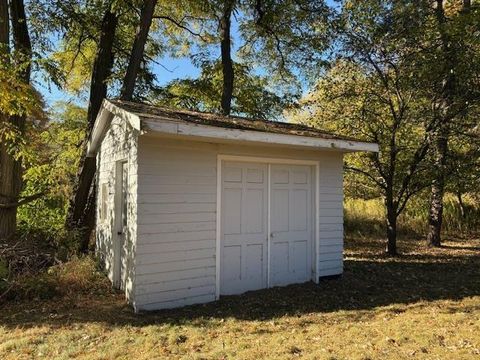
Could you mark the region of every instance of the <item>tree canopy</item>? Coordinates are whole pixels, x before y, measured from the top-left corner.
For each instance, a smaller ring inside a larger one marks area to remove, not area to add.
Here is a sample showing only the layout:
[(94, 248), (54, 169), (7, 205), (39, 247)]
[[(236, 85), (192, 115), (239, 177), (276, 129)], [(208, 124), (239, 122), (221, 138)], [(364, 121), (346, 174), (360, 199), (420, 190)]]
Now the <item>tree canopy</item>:
[[(356, 193), (371, 196), (381, 194), (385, 203), (387, 218), (388, 253), (396, 255), (396, 235), (397, 219), (411, 198), (432, 184), (432, 204), (436, 195), (437, 183), (443, 184), (447, 175), (446, 159), (440, 158), (438, 144), (449, 141), (448, 136), (455, 131), (471, 131), (473, 124), (467, 120), (468, 116), (478, 112), (478, 52), (473, 51), (478, 45), (478, 38), (474, 39), (465, 31), (471, 24), (473, 13), (465, 13), (461, 4), (439, 2), (435, 5), (430, 2), (364, 1), (343, 1), (342, 10), (337, 19), (339, 39), (338, 48), (330, 69), (320, 77), (313, 90), (301, 100), (301, 107), (292, 114), (294, 120), (380, 143), (380, 154), (362, 154), (349, 157), (346, 162), (346, 167), (353, 172), (348, 179), (359, 176), (365, 180), (355, 188)], [(440, 225), (441, 211), (435, 210), (435, 220), (431, 220), (431, 226), (436, 230)], [(455, 74), (455, 90), (444, 86), (451, 80), (451, 74)], [(450, 39), (446, 51), (443, 43), (446, 32)], [(439, 20), (439, 11), (446, 17)], [(454, 51), (458, 44), (463, 45)], [(447, 23), (439, 23), (443, 19)], [(440, 195), (443, 199), (443, 189)]]
[[(0, 234), (12, 233), (17, 208), (21, 208), (20, 217), (25, 224), (39, 203), (47, 210), (52, 203), (62, 209), (57, 218), (68, 219), (73, 229), (91, 228), (94, 204), (95, 160), (85, 157), (85, 146), (103, 97), (119, 97), (165, 106), (267, 119), (294, 121), (379, 143), (380, 154), (355, 154), (346, 158), (348, 196), (367, 198), (382, 197), (385, 206), (389, 255), (396, 254), (397, 220), (411, 199), (430, 192), (429, 243), (439, 246), (444, 192), (455, 193), (461, 203), (467, 193), (478, 194), (480, 77), (479, 2), (467, 0), (343, 0), (338, 2), (305, 0), (126, 0), (0, 0), (0, 127), (2, 176), (0, 183), (0, 210), (9, 214), (8, 226), (0, 222)], [(166, 59), (188, 59), (199, 74), (167, 80), (159, 78), (158, 70)], [(45, 104), (41, 94), (55, 87), (71, 102)], [(37, 194), (46, 194), (45, 200), (34, 198)], [(61, 195), (56, 201), (52, 189)]]

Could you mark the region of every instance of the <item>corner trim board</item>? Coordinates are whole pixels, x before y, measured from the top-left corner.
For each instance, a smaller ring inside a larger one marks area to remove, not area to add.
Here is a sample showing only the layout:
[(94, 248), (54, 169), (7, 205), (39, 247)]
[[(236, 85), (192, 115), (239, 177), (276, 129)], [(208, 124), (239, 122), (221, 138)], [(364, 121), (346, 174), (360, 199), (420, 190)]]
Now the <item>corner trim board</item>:
[(222, 176), (222, 158), (217, 154), (217, 180), (216, 212), (216, 251), (215, 255), (216, 263), (216, 292), (215, 296), (217, 301), (220, 297), (220, 278), (221, 274), (220, 270), (221, 256), (221, 221), (222, 217), (221, 212)]

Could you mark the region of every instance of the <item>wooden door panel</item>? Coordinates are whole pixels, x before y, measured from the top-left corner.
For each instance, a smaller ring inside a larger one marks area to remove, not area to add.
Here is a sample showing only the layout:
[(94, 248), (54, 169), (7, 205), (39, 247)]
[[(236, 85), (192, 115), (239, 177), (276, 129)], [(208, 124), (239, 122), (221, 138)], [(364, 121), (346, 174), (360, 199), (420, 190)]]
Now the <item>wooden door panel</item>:
[(312, 175), (311, 168), (307, 166), (285, 165), (271, 165), (271, 202), (270, 267), (270, 282), (271, 286), (287, 285), (288, 284), (309, 281), (311, 277), (312, 254), (311, 250), (312, 238)]
[(259, 289), (267, 287), (267, 215), (268, 197), (267, 166), (263, 164), (232, 162), (227, 162), (222, 165), (222, 202), (221, 267), (221, 280), (220, 291), (222, 295), (242, 293), (246, 291)]

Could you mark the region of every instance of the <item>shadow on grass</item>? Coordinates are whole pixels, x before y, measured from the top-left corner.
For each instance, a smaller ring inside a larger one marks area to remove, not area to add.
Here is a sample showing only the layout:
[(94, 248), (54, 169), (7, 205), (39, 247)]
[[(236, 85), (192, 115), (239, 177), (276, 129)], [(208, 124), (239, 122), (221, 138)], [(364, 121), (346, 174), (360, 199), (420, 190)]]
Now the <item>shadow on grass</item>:
[[(143, 326), (151, 324), (183, 324), (204, 325), (207, 321), (231, 318), (242, 320), (268, 320), (283, 316), (300, 316), (304, 314), (344, 311), (368, 311), (377, 307), (398, 304), (412, 304), (422, 301), (447, 300), (458, 300), (467, 297), (480, 295), (480, 257), (474, 246), (462, 246), (470, 252), (462, 251), (461, 247), (454, 247), (454, 252), (446, 254), (437, 249), (435, 253), (412, 253), (393, 259), (387, 259), (378, 252), (369, 252), (372, 244), (365, 242), (360, 245), (368, 248), (369, 251), (348, 250), (344, 266), (344, 273), (341, 278), (321, 281), (320, 284), (308, 283), (247, 293), (243, 295), (224, 297), (217, 302), (178, 309), (136, 314), (125, 303), (121, 295), (112, 293), (101, 294), (69, 302), (56, 302), (25, 304), (21, 306), (14, 305), (6, 308), (0, 316), (0, 324), (9, 327), (34, 327), (48, 324), (53, 327), (77, 323), (100, 322), (115, 326)], [(349, 313), (345, 315), (355, 318), (356, 314)]]
[(480, 252), (480, 247), (476, 247), (462, 246), (457, 246), (443, 245), (439, 248), (447, 249), (458, 250), (463, 250), (476, 251)]

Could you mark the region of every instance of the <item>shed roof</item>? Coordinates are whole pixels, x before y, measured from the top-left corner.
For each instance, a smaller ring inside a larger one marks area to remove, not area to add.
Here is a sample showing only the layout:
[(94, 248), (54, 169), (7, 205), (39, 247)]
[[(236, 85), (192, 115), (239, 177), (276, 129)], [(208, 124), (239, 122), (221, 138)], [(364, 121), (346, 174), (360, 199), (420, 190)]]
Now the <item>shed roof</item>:
[(378, 151), (378, 145), (374, 143), (339, 135), (303, 125), (276, 121), (257, 119), (252, 119), (236, 116), (230, 116), (186, 110), (173, 109), (150, 105), (144, 103), (118, 100), (104, 100), (100, 111), (95, 123), (89, 143), (87, 156), (94, 156), (109, 126), (113, 116), (118, 116), (131, 124), (133, 128), (143, 132), (163, 133), (169, 135), (193, 137), (200, 139), (214, 140), (219, 142), (234, 141), (270, 144), (342, 151)]
[(254, 119), (237, 116), (227, 116), (218, 114), (180, 109), (175, 109), (151, 105), (143, 103), (119, 100), (110, 100), (111, 103), (129, 112), (137, 115), (143, 119), (154, 120), (159, 120), (167, 118), (197, 124), (232, 129), (236, 129), (257, 131), (302, 136), (306, 136), (327, 139), (334, 139), (352, 141), (363, 141), (352, 137), (343, 136), (304, 125), (263, 119)]

